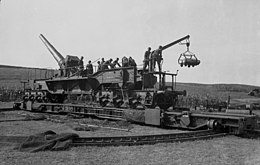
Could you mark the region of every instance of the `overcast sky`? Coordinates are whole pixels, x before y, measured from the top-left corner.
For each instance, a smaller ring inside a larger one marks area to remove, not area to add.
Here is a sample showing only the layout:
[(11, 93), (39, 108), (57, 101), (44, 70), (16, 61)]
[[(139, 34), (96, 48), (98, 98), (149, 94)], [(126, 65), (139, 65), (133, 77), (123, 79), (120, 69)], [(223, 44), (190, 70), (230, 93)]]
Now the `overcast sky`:
[(202, 61), (199, 66), (192, 68), (181, 68), (177, 62), (178, 58), (187, 48), (183, 45), (176, 45), (163, 52), (164, 62), (163, 69), (173, 72), (179, 71), (177, 81), (183, 82), (206, 83), (225, 83), (248, 84), (260, 86), (260, 0), (166, 0), (160, 1), (154, 0), (40, 0), (1, 0), (0, 5), (0, 64), (31, 67), (58, 68), (58, 65), (39, 38), (40, 32), (64, 55), (76, 55), (85, 57), (85, 63), (89, 60), (95, 60), (102, 57), (106, 59), (127, 56), (132, 56), (141, 65), (145, 51), (149, 45), (155, 50), (159, 45), (164, 45), (190, 34), (190, 50)]

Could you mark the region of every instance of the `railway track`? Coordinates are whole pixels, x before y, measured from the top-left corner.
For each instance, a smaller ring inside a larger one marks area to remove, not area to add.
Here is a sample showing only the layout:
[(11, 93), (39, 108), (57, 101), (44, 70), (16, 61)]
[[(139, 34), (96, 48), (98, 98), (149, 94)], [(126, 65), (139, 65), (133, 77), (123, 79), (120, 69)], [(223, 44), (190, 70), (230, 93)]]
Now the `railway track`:
[[(129, 136), (122, 136), (100, 137), (80, 137), (72, 139), (71, 147), (72, 146), (123, 146), (144, 145), (151, 145), (159, 143), (166, 143), (179, 142), (190, 141), (208, 139), (229, 135), (229, 133), (221, 132), (214, 132), (216, 131), (209, 129), (211, 130), (207, 130), (193, 131), (180, 133), (160, 134), (151, 135)], [(22, 141), (27, 138), (25, 137), (10, 137), (0, 136), (0, 142), (4, 139), (21, 139), (17, 141)], [(51, 112), (52, 115), (56, 112)], [(12, 142), (14, 141), (16, 140), (12, 140)]]
[[(179, 133), (167, 134), (149, 135), (133, 136), (129, 136), (107, 137), (80, 137), (72, 139), (72, 143), (69, 145), (74, 147), (83, 146), (98, 146), (100, 147), (105, 146), (124, 146), (145, 145), (153, 145), (159, 143), (165, 143), (182, 142), (187, 141), (202, 140), (214, 138), (229, 135), (228, 133), (219, 133), (215, 132), (212, 130), (206, 130), (202, 131), (198, 131)], [(25, 141), (28, 137), (26, 136), (0, 136), (0, 144), (3, 143), (21, 143)]]
[(73, 139), (72, 146), (119, 146), (146, 145), (150, 145), (158, 143), (163, 143), (180, 142), (198, 140), (209, 139), (217, 137), (220, 137), (228, 135), (228, 133), (222, 133), (224, 132), (219, 133), (215, 132), (212, 130), (205, 130), (201, 131), (197, 131), (180, 133), (166, 134), (152, 135), (132, 136), (107, 137), (85, 137), (77, 138)]

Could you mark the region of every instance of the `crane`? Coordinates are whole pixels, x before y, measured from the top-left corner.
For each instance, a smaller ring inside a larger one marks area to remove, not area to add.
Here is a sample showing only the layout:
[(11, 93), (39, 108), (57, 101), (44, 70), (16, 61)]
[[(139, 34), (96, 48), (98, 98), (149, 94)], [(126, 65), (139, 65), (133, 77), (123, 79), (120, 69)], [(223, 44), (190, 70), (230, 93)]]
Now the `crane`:
[[(159, 72), (161, 71), (161, 65), (162, 65), (161, 61), (163, 60), (162, 55), (162, 51), (163, 51), (179, 43), (182, 44), (186, 44), (187, 48), (186, 54), (188, 53), (187, 51), (189, 51), (190, 41), (189, 42), (190, 35), (188, 35), (186, 36), (181, 38), (170, 43), (163, 46), (159, 46), (159, 48), (155, 50), (154, 49), (151, 53), (151, 56), (149, 66), (149, 72), (153, 72), (155, 68), (153, 67), (155, 67), (155, 63), (156, 61), (158, 62)], [(184, 43), (180, 43), (183, 41), (186, 40), (186, 42)], [(199, 64), (198, 62), (197, 66)]]
[[(186, 66), (190, 66), (190, 65), (194, 66), (199, 64), (200, 62), (196, 57), (195, 64), (192, 58), (185, 58), (188, 57), (188, 53), (192, 53), (189, 50), (190, 42), (189, 40), (190, 36), (188, 35), (186, 36), (181, 38), (163, 46), (159, 46), (159, 48), (151, 52), (149, 60), (149, 69), (147, 73), (145, 73), (145, 69), (144, 72), (143, 70), (144, 74), (156, 74), (159, 75), (159, 88), (164, 87), (165, 85), (165, 72), (162, 72), (162, 59), (163, 61), (162, 55), (162, 51), (163, 51), (179, 43), (182, 44), (186, 44), (187, 48), (187, 50), (186, 52), (181, 54), (178, 61), (181, 66), (185, 65)], [(155, 63), (157, 62), (159, 69), (159, 71), (157, 72), (153, 71), (155, 70)], [(180, 61), (181, 56), (182, 56), (186, 57)], [(171, 75), (173, 80), (173, 77), (177, 75), (173, 74), (175, 75)], [(187, 41), (184, 43), (180, 43), (185, 40)]]

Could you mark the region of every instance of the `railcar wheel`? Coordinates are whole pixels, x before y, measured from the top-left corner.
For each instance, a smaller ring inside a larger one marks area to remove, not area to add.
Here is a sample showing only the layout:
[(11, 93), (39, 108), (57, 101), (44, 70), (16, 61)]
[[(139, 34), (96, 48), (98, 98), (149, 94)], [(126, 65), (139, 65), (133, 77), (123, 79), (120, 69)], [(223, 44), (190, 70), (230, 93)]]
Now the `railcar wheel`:
[(208, 128), (215, 130), (218, 128), (219, 124), (216, 120), (209, 120), (207, 123)]

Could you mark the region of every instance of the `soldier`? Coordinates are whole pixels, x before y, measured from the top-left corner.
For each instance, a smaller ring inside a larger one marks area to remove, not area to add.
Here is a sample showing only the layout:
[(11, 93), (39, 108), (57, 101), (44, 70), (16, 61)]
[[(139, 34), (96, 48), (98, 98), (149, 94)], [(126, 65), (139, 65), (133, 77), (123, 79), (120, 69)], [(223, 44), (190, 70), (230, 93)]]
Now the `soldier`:
[(121, 66), (118, 61), (119, 61), (119, 58), (118, 58), (114, 61), (113, 62), (110, 66), (111, 68), (115, 68), (117, 64), (119, 66), (117, 67), (121, 67)]
[(101, 70), (104, 70), (105, 68), (104, 64), (105, 62), (104, 58), (102, 58), (101, 61)]
[(158, 66), (159, 72), (161, 72), (161, 61), (163, 60), (162, 55), (162, 46), (158, 46), (160, 47), (153, 52), (152, 53), (151, 57), (152, 57), (153, 68), (154, 70), (155, 66), (156, 61)]
[(113, 61), (112, 58), (104, 62), (102, 66), (103, 68), (103, 70), (109, 69), (108, 66), (111, 66), (111, 62)]
[(65, 62), (65, 77), (70, 77), (71, 68), (70, 68), (68, 63), (70, 62), (66, 61)]
[(129, 66), (137, 66), (135, 60), (131, 57), (129, 57)]
[(151, 53), (151, 47), (148, 47), (148, 49), (145, 53), (144, 55), (143, 68), (143, 72), (144, 70), (145, 72), (147, 65), (149, 69), (149, 57)]
[(78, 70), (80, 76), (81, 74), (82, 76), (82, 73), (84, 69), (84, 62), (83, 61), (84, 57), (82, 55), (81, 58), (79, 62), (78, 61), (79, 72)]
[(97, 71), (101, 71), (102, 70), (102, 66), (100, 61), (97, 62), (98, 66)]
[(128, 67), (129, 66), (128, 59), (128, 58), (124, 56), (122, 59), (122, 66), (124, 67)]
[(87, 75), (89, 75), (93, 74), (93, 66), (90, 59), (86, 67), (87, 71)]
[(101, 64), (102, 66), (105, 62), (104, 58), (102, 58), (101, 60)]

